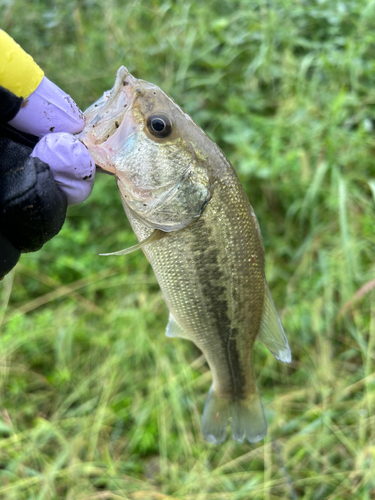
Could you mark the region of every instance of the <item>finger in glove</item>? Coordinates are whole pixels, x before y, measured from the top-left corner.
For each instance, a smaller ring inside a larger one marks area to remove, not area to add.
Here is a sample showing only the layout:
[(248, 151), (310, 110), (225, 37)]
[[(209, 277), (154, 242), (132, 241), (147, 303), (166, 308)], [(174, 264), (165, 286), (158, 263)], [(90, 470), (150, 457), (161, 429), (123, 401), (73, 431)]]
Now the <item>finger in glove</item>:
[(58, 185), (66, 194), (69, 206), (81, 203), (89, 196), (92, 190), (95, 176), (95, 164), (86, 147), (74, 136), (70, 134), (61, 132), (59, 133), (49, 134), (41, 139), (35, 147), (32, 153), (32, 157), (37, 157), (48, 164)]
[(29, 157), (31, 150), (24, 146), (14, 143), (8, 139), (0, 138), (0, 177), (2, 181), (0, 185), (0, 231), (14, 246), (22, 252), (36, 251), (47, 241), (59, 232), (64, 222), (67, 206), (67, 198), (54, 181), (53, 176), (48, 165), (37, 158)]

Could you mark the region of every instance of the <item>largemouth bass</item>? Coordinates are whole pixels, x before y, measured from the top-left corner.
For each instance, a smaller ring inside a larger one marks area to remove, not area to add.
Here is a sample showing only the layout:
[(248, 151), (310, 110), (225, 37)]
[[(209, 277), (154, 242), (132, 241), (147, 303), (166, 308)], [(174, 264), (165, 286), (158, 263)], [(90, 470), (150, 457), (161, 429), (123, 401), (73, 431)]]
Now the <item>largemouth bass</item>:
[(116, 254), (124, 254), (141, 247), (151, 264), (170, 312), (166, 333), (168, 337), (181, 337), (193, 341), (204, 354), (211, 370), (213, 381), (203, 412), (202, 431), (207, 442), (220, 443), (225, 440), (229, 420), (233, 438), (239, 441), (257, 442), (266, 436), (267, 426), (256, 383), (253, 365), (253, 348), (255, 340), (259, 340), (282, 362), (291, 362), (290, 348), (266, 282), (263, 244), (258, 221), (234, 170), (219, 148), (170, 97), (155, 85), (134, 77), (122, 66), (118, 71), (113, 89), (107, 92), (85, 112), (86, 127), (80, 137), (100, 168), (115, 175), (123, 207), (140, 244)]

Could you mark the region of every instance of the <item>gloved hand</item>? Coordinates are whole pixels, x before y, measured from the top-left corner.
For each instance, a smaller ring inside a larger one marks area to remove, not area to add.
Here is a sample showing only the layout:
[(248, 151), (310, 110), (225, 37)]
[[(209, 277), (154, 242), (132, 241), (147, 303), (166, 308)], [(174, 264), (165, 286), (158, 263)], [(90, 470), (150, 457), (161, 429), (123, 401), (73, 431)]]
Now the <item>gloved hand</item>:
[(0, 30), (0, 66), (2, 66), (2, 41), (27, 58), (12, 68), (5, 60), (5, 69), (9, 70), (11, 77), (0, 77), (0, 103), (0, 279), (15, 266), (21, 252), (37, 251), (43, 244), (58, 233), (64, 223), (67, 206), (83, 202), (91, 193), (95, 172), (95, 164), (84, 145), (72, 135), (81, 131), (84, 125), (83, 115), (72, 99), (43, 75), (42, 71), (34, 62), (10, 37)]

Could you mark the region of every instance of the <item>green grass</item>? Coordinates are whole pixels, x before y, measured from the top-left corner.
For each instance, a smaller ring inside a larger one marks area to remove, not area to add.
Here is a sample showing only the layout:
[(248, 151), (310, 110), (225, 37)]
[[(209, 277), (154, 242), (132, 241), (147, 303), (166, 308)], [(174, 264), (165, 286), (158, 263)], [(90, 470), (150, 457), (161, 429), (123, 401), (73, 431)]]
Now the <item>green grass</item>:
[(0, 498), (8, 500), (92, 500), (96, 499), (193, 500), (303, 499), (308, 500), (369, 500), (375, 498), (375, 282), (374, 211), (375, 189), (375, 5), (373, 1), (209, 0), (204, 2), (85, 0), (29, 1), (9, 0), (0, 2), (1, 26), (32, 54), (50, 78), (72, 95), (83, 109), (112, 85), (117, 68), (124, 63), (136, 76), (154, 82), (170, 93), (219, 144), (238, 172), (261, 225), (266, 251), (267, 277), (291, 345), (294, 360), (290, 366), (281, 365), (260, 345), (256, 348), (255, 365), (269, 426), (268, 438), (253, 446), (228, 441), (221, 446), (208, 445), (201, 436), (200, 420), (211, 377), (203, 358), (190, 342), (163, 336), (168, 314), (152, 271), (141, 252), (130, 256), (103, 258), (97, 254), (118, 250), (136, 242), (121, 207), (113, 178), (98, 175), (93, 195), (83, 205), (71, 208), (63, 231), (36, 254), (23, 255), (17, 269), (0, 284)]

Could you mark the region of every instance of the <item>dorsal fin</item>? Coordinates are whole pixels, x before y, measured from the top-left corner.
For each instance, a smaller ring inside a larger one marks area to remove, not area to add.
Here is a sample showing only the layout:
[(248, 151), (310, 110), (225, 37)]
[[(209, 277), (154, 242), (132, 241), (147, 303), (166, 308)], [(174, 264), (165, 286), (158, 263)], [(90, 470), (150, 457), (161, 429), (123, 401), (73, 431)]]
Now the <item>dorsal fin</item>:
[(257, 339), (263, 343), (278, 360), (287, 363), (291, 363), (291, 353), (287, 338), (285, 334), (284, 329), (269, 290), (268, 285), (266, 285), (263, 310), (263, 314)]

